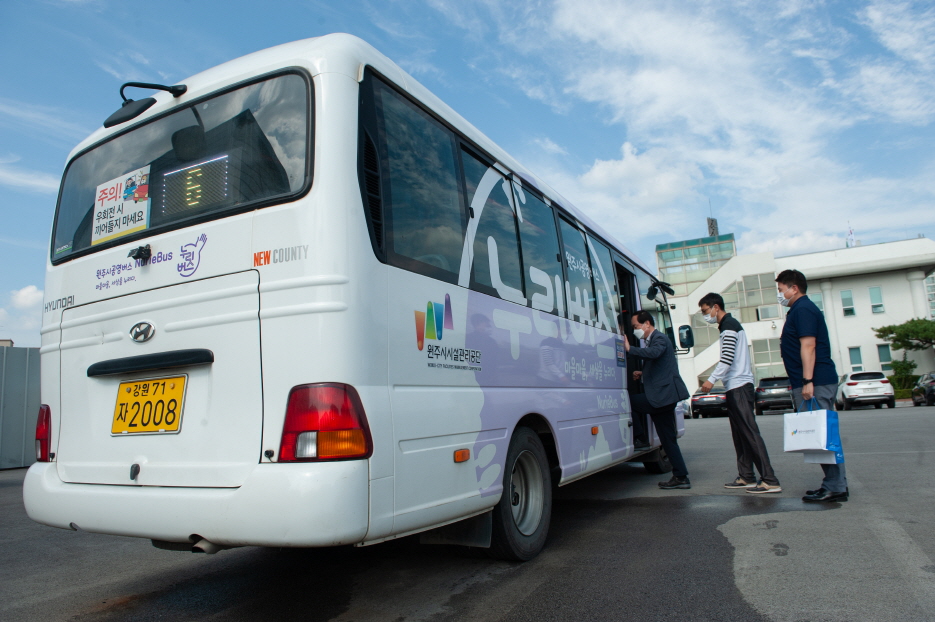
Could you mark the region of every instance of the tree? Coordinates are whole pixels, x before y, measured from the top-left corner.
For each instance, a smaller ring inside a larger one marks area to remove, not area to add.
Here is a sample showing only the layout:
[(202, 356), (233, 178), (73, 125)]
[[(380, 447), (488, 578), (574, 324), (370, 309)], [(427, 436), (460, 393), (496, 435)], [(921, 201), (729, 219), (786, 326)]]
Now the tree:
[(891, 325), (873, 329), (878, 338), (890, 342), (893, 348), (899, 350), (924, 350), (935, 346), (935, 321), (917, 318), (898, 325)]
[(891, 378), (893, 385), (896, 389), (907, 389), (911, 388), (913, 374), (918, 364), (914, 361), (907, 360), (906, 352), (904, 350), (902, 360), (895, 360), (890, 363), (893, 371)]

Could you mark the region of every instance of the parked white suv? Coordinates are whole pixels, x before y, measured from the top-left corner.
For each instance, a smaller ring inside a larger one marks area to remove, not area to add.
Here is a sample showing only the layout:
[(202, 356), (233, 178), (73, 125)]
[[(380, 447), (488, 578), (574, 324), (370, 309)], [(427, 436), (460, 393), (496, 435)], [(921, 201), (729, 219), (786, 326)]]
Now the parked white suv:
[(885, 404), (890, 408), (895, 408), (895, 397), (893, 387), (882, 372), (853, 372), (842, 377), (838, 387), (835, 401), (838, 409), (849, 410), (856, 405), (867, 405), (872, 404), (879, 409)]

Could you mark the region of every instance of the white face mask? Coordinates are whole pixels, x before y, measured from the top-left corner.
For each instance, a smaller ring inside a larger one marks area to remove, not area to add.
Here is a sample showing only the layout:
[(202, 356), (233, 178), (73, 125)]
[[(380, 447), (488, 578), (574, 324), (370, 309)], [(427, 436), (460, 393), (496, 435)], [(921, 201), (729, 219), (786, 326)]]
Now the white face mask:
[(634, 336), (638, 339), (643, 339), (645, 334), (644, 330), (640, 328), (636, 328), (638, 329), (634, 329)]
[(780, 305), (786, 307), (788, 307), (790, 303), (790, 300), (786, 298), (782, 292), (777, 291), (777, 300)]
[(704, 314), (703, 319), (706, 323), (713, 324), (717, 323), (717, 319), (716, 315), (705, 315)]

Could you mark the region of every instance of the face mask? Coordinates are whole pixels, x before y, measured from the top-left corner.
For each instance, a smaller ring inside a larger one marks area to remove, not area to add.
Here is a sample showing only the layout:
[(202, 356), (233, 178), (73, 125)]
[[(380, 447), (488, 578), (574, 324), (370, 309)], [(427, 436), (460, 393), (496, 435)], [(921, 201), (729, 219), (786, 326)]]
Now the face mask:
[(777, 292), (777, 300), (778, 302), (781, 306), (788, 307), (790, 303), (790, 300), (786, 298), (782, 292)]
[(633, 330), (634, 336), (638, 339), (643, 339), (645, 334), (645, 330), (638, 328)]
[(704, 315), (703, 318), (704, 321), (709, 324), (713, 324), (717, 323), (717, 317), (713, 315)]

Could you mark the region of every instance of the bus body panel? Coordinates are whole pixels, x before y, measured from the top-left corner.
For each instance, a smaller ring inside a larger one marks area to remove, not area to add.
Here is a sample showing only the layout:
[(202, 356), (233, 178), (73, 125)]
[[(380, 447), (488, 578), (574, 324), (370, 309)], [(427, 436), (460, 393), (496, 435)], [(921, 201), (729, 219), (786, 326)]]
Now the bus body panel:
[[(262, 410), (261, 397), (258, 274), (253, 270), (160, 288), (73, 308), (65, 311), (62, 332), (62, 402), (61, 435), (56, 461), (59, 474), (65, 482), (134, 485), (230, 487), (239, 485), (259, 459)], [(150, 423), (143, 418), (164, 416), (167, 429), (169, 412), (177, 413), (177, 432), (112, 434), (120, 383), (186, 376), (183, 399), (173, 407), (160, 398), (158, 402), (168, 409), (125, 415), (128, 426)], [(215, 358), (212, 364), (90, 377), (87, 370), (96, 363), (143, 355), (193, 349), (209, 349)], [(130, 329), (143, 320), (156, 327), (153, 337), (143, 344), (131, 339)], [(131, 465), (138, 465), (139, 473), (131, 479)]]
[(330, 546), (360, 542), (366, 533), (368, 525), (367, 499), (368, 477), (366, 460), (311, 464), (256, 464), (239, 488), (205, 488), (71, 484), (62, 482), (53, 463), (35, 463), (28, 472), (24, 484), (24, 501), (27, 513), (32, 520), (54, 527), (178, 542), (195, 542), (190, 538), (195, 535), (220, 545), (297, 546)]
[[(391, 322), (388, 366), (392, 391), (397, 479), (396, 500), (396, 531), (407, 531), (494, 506), (501, 494), (505, 458), (513, 430), (520, 419), (531, 412), (546, 418), (555, 436), (563, 483), (626, 459), (632, 452), (629, 407), (622, 367), (618, 367), (613, 334), (453, 285), (431, 280), (403, 270), (390, 268), (390, 291), (398, 293), (388, 299)], [(548, 385), (540, 377), (540, 348), (558, 343), (563, 353), (562, 362), (572, 382), (566, 389)], [(472, 457), (465, 463), (454, 463), (454, 451), (469, 448)]]

